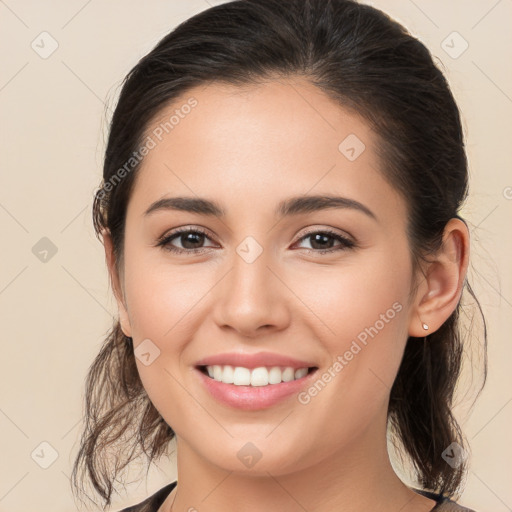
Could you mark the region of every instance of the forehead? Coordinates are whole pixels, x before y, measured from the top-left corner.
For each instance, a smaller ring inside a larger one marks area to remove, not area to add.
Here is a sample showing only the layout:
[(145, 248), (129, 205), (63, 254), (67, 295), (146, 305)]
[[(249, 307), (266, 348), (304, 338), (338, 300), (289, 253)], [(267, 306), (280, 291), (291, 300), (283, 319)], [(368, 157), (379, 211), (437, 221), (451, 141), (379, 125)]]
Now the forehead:
[(398, 194), (384, 179), (376, 150), (377, 136), (362, 118), (342, 107), (304, 78), (274, 80), (240, 87), (214, 82), (191, 89), (160, 111), (146, 129), (146, 137), (152, 140), (152, 148), (145, 157), (139, 170), (133, 200), (141, 208), (164, 195), (182, 195), (213, 196), (228, 207), (237, 200), (242, 204), (265, 208), (287, 196), (311, 193), (319, 194), (334, 193), (351, 197), (362, 202), (371, 203), (374, 211), (391, 206), (399, 213), (404, 213), (404, 206)]
[[(257, 151), (262, 157), (271, 152), (273, 160), (280, 155), (284, 159), (290, 159), (296, 154), (318, 158), (318, 150), (327, 150), (327, 155), (337, 157), (339, 153), (339, 143), (352, 133), (368, 146), (373, 145), (376, 136), (364, 120), (355, 113), (351, 113), (330, 98), (322, 91), (305, 79), (297, 77), (237, 86), (215, 82), (194, 88), (183, 94), (170, 105), (159, 112), (148, 126), (146, 133), (164, 144), (174, 144), (175, 148), (185, 142), (189, 142), (193, 134), (196, 147), (206, 150), (215, 149), (212, 145), (221, 142), (223, 147), (231, 149), (225, 157), (252, 154)], [(188, 107), (191, 101), (196, 102), (193, 108)]]

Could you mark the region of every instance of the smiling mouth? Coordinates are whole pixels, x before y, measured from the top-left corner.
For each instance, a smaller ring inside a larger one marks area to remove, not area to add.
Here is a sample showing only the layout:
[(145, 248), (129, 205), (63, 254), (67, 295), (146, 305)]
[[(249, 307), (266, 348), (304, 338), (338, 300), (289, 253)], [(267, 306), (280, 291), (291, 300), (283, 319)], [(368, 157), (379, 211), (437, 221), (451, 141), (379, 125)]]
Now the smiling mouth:
[(242, 366), (222, 365), (203, 365), (195, 367), (205, 375), (213, 380), (227, 384), (232, 384), (236, 386), (246, 386), (255, 387), (270, 386), (301, 379), (314, 372), (319, 368), (315, 367), (306, 367), (296, 369), (292, 367), (277, 366), (269, 367), (259, 367), (250, 369)]

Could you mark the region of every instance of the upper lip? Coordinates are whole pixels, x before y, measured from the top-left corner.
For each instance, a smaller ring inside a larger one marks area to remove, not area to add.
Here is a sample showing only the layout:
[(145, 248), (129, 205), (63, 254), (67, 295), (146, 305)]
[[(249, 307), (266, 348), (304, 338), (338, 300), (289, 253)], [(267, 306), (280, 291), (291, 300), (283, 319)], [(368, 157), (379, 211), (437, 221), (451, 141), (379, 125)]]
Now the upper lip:
[(314, 367), (315, 365), (310, 362), (303, 361), (284, 355), (268, 352), (259, 352), (254, 354), (242, 353), (221, 353), (204, 358), (197, 362), (195, 366), (227, 365), (244, 367), (251, 369), (259, 367), (291, 367), (295, 369)]

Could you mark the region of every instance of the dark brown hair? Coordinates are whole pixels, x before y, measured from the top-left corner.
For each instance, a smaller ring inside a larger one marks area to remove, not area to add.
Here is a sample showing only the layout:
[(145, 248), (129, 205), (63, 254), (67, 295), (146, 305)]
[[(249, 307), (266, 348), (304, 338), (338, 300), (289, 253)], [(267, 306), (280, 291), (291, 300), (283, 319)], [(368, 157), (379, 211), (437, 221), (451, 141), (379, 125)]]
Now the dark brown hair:
[[(468, 171), (459, 111), (446, 80), (424, 45), (381, 11), (351, 0), (238, 0), (212, 7), (181, 23), (158, 43), (126, 76), (111, 122), (104, 162), (102, 185), (95, 194), (93, 208), (94, 227), (99, 238), (104, 229), (112, 235), (117, 269), (122, 272), (124, 231), (127, 206), (140, 163), (134, 156), (143, 145), (150, 125), (162, 110), (186, 95), (191, 88), (211, 81), (241, 86), (278, 77), (304, 77), (338, 103), (364, 117), (378, 134), (378, 149), (385, 178), (404, 196), (408, 209), (408, 238), (415, 269), (440, 247), (444, 228), (451, 218), (456, 217), (467, 195)], [(80, 490), (86, 476), (106, 505), (110, 505), (117, 474), (143, 453), (150, 462), (164, 454), (174, 433), (150, 401), (138, 375), (131, 338), (126, 337), (116, 321), (92, 365), (87, 378), (85, 400), (85, 425), (72, 476), (74, 490)], [(462, 483), (466, 468), (464, 463), (452, 468), (441, 455), (453, 441), (464, 447), (465, 439), (452, 411), (455, 387), (461, 372), (465, 345), (459, 321), (463, 300), (438, 331), (421, 340), (410, 337), (390, 395), (388, 423), (414, 467), (421, 488), (453, 497)], [(487, 372), (485, 319), (482, 313), (484, 357), (483, 385)], [(467, 278), (464, 285), (482, 312)]]

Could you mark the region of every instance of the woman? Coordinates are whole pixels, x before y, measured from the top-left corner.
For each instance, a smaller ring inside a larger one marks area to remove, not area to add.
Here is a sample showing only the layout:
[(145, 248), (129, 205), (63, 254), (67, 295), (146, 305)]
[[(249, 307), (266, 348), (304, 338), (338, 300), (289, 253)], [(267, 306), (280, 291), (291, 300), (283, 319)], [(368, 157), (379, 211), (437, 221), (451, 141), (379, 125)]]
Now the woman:
[[(458, 213), (467, 194), (467, 164), (458, 109), (446, 81), (425, 47), (381, 11), (349, 0), (239, 0), (208, 9), (179, 25), (136, 65), (125, 80), (111, 124), (102, 183), (94, 202), (94, 225), (102, 240), (120, 315), (89, 373), (87, 384), (87, 424), (72, 476), (78, 489), (78, 470), (85, 468), (96, 492), (110, 505), (116, 474), (144, 451), (150, 461), (165, 453), (171, 439), (176, 439), (178, 479), (126, 512), (206, 510), (365, 511), (431, 511), (467, 510), (454, 501), (466, 471), (465, 442), (450, 407), (464, 352), (458, 324), (463, 289), (472, 292), (466, 277), (469, 259), (469, 231)], [(417, 485), (407, 486), (391, 467), (386, 436), (390, 433), (414, 468)]]

